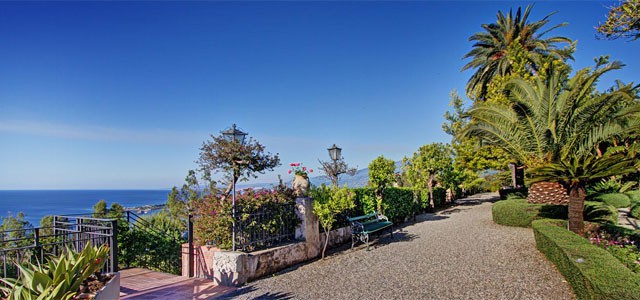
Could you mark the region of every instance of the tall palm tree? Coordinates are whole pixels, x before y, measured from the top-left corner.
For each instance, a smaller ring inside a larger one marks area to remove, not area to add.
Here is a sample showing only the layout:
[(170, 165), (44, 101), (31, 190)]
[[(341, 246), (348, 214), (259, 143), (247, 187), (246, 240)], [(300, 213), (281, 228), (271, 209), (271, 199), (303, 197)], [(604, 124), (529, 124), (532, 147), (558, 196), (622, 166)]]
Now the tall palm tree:
[(551, 69), (547, 78), (536, 78), (533, 83), (518, 78), (510, 80), (509, 85), (511, 107), (489, 102), (477, 104), (469, 113), (473, 121), (465, 133), (468, 136), (479, 136), (486, 142), (504, 149), (515, 159), (522, 162), (532, 170), (533, 181), (551, 180), (563, 183), (569, 192), (570, 229), (575, 232), (583, 232), (582, 211), (585, 195), (584, 191), (586, 183), (592, 180), (635, 171), (632, 160), (621, 152), (619, 147), (609, 147), (608, 151), (601, 151), (600, 146), (607, 142), (626, 136), (638, 128), (637, 120), (640, 114), (640, 105), (637, 98), (637, 90), (631, 85), (620, 84), (606, 92), (597, 92), (596, 83), (601, 76), (609, 71), (621, 68), (622, 64), (618, 62), (609, 63), (602, 57), (594, 70), (588, 68), (579, 71), (570, 79), (565, 68)]
[(514, 49), (514, 44), (519, 43), (526, 55), (526, 67), (533, 73), (537, 72), (543, 59), (549, 57), (564, 60), (571, 58), (572, 48), (566, 49), (559, 49), (557, 43), (571, 43), (571, 39), (564, 37), (557, 37), (543, 38), (543, 36), (554, 29), (568, 25), (565, 23), (558, 24), (542, 32), (538, 32), (549, 22), (549, 18), (553, 13), (546, 16), (541, 20), (530, 23), (528, 19), (532, 6), (527, 6), (523, 14), (520, 6), (515, 14), (510, 10), (508, 15), (503, 14), (502, 11), (498, 11), (496, 23), (486, 24), (481, 25), (485, 31), (476, 33), (470, 37), (468, 41), (475, 41), (473, 49), (463, 57), (473, 59), (463, 67), (462, 71), (469, 69), (477, 69), (467, 83), (466, 90), (469, 97), (478, 100), (483, 100), (487, 92), (487, 87), (490, 81), (498, 75), (503, 76), (511, 74), (512, 64), (509, 58), (509, 51)]

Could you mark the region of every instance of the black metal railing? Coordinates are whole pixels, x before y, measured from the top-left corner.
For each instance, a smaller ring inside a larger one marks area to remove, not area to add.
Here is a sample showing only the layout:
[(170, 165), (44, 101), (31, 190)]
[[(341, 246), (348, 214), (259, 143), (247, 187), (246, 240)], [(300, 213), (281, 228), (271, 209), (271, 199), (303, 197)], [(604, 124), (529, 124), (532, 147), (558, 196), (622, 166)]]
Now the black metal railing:
[(296, 204), (273, 204), (254, 209), (250, 209), (239, 207), (236, 219), (236, 244), (237, 250), (246, 252), (269, 248), (270, 247), (295, 241), (295, 231), (301, 220), (296, 215)]
[(70, 216), (54, 216), (52, 226), (46, 226), (4, 231), (0, 231), (0, 264), (3, 277), (15, 277), (17, 273), (15, 263), (35, 262), (44, 262), (50, 255), (57, 256), (68, 247), (76, 251), (81, 251), (89, 243), (97, 246), (106, 244), (111, 248), (108, 260), (102, 272), (118, 272), (117, 243), (117, 221), (113, 219), (106, 219)]

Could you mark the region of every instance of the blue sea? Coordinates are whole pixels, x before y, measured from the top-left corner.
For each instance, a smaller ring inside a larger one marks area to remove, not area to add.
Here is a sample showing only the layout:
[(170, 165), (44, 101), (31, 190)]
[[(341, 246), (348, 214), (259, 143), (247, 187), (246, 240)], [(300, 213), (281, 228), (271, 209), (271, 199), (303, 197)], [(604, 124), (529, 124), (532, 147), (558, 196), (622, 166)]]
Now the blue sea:
[(103, 198), (109, 207), (114, 201), (125, 207), (135, 207), (147, 205), (162, 204), (166, 203), (169, 190), (0, 190), (0, 216), (5, 217), (9, 215), (15, 216), (18, 212), (24, 212), (26, 220), (37, 227), (41, 218), (47, 215), (57, 215), (90, 213), (94, 204)]

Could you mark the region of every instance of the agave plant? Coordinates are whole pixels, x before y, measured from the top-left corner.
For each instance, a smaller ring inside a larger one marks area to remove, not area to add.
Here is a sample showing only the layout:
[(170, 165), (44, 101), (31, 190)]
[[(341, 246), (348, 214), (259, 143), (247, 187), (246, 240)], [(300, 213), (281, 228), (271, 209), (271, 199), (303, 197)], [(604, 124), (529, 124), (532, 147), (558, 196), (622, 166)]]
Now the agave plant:
[(98, 247), (92, 246), (88, 244), (83, 251), (78, 253), (67, 247), (66, 251), (58, 257), (53, 257), (46, 263), (42, 265), (29, 263), (25, 265), (16, 264), (20, 272), (18, 279), (4, 278), (0, 279), (7, 286), (0, 286), (0, 290), (7, 296), (6, 300), (27, 300), (31, 299), (46, 300), (65, 300), (72, 299), (77, 293), (83, 281), (103, 267), (109, 254), (109, 247), (105, 245)]

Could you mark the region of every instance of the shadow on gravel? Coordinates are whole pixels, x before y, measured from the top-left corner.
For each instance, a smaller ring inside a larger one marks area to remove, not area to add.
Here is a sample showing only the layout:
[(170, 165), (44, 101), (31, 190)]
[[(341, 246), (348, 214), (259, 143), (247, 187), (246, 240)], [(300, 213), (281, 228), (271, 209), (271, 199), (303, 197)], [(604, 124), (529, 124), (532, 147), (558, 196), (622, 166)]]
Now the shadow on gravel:
[[(282, 300), (290, 299), (294, 299), (292, 295), (288, 293), (283, 293), (277, 292), (275, 293), (267, 292), (257, 296), (252, 296), (251, 300), (252, 299), (271, 300), (283, 299)], [(258, 289), (252, 286), (248, 286), (239, 289), (233, 292), (223, 295), (217, 299), (233, 299), (240, 296), (254, 292)]]

